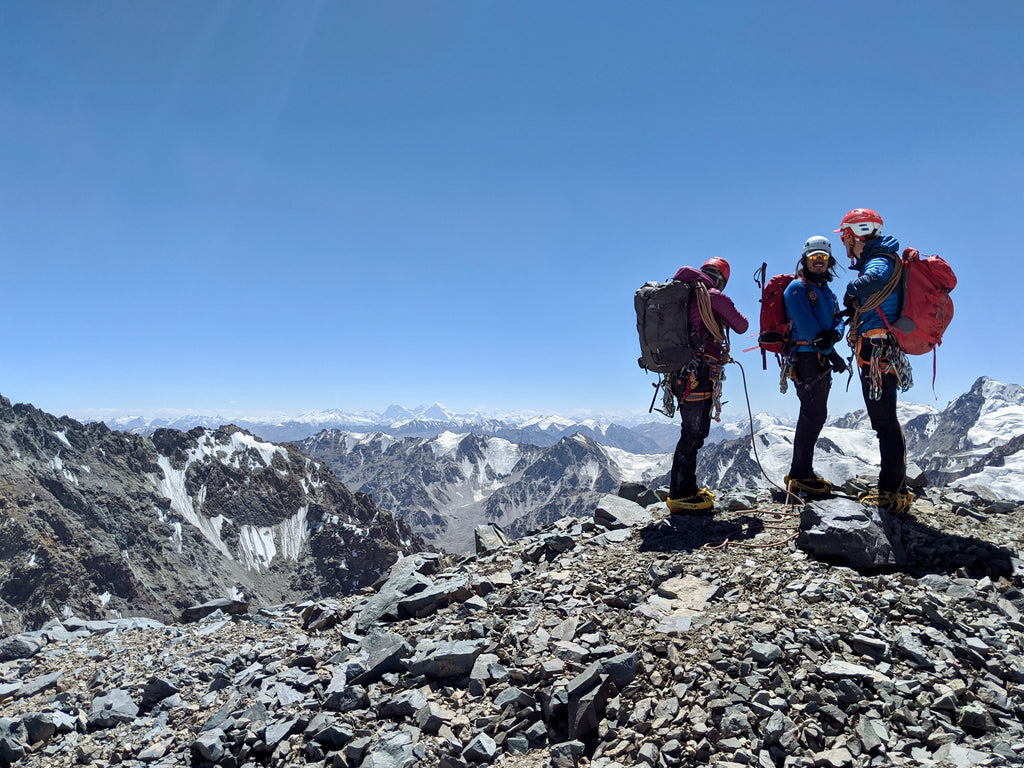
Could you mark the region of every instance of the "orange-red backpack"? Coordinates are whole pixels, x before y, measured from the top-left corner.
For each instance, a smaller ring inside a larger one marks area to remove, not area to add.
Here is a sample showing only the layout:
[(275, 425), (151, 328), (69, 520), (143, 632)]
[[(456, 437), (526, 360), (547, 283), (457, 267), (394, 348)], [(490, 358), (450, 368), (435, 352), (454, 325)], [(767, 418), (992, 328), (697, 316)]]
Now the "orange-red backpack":
[(879, 313), (900, 347), (906, 354), (919, 355), (934, 351), (942, 342), (942, 338), (953, 317), (954, 309), (950, 294), (957, 284), (957, 279), (950, 265), (941, 257), (934, 255), (922, 259), (918, 250), (913, 248), (905, 248), (902, 255), (902, 273), (903, 301), (899, 318), (890, 325), (879, 309)]

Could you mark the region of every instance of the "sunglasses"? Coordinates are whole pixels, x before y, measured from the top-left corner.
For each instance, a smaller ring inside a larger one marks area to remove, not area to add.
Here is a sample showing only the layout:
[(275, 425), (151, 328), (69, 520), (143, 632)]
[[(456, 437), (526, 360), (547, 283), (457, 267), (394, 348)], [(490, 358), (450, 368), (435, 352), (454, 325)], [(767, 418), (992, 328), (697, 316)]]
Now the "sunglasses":
[(822, 252), (808, 254), (806, 258), (809, 262), (814, 261), (822, 261), (827, 262), (830, 258), (829, 254)]

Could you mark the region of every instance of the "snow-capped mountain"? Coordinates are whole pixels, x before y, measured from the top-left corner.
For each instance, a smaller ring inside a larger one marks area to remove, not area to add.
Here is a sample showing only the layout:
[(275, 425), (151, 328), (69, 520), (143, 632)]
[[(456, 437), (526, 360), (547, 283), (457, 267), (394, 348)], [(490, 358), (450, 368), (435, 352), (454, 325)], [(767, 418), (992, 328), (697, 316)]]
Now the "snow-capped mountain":
[(435, 438), (444, 432), (467, 433), (492, 436), (517, 443), (550, 446), (573, 434), (583, 434), (603, 444), (639, 453), (664, 451), (678, 439), (678, 428), (666, 419), (661, 422), (643, 422), (631, 427), (603, 419), (576, 419), (509, 412), (496, 416), (478, 413), (458, 414), (437, 403), (412, 409), (393, 404), (380, 413), (370, 412), (354, 413), (337, 410), (310, 411), (296, 416), (255, 417), (183, 414), (148, 417), (93, 414), (89, 421), (102, 421), (112, 429), (147, 436), (160, 427), (186, 431), (196, 426), (213, 428), (230, 423), (272, 442), (299, 441), (328, 429), (362, 433), (378, 432), (401, 437)]
[(101, 423), (85, 425), (0, 398), (0, 620), (4, 631), (17, 631), (18, 625), (37, 625), (67, 610), (84, 617), (139, 612), (173, 620), (184, 607), (215, 598), (236, 596), (265, 606), (312, 594), (341, 595), (372, 583), (400, 556), (423, 547), (404, 523), (377, 509), (368, 496), (350, 493), (324, 464), (301, 454), (294, 446), (271, 444), (233, 426), (214, 430), (198, 427), (187, 433), (163, 428), (146, 437), (111, 431)]
[[(447, 432), (437, 437), (403, 438), (383, 433), (351, 433), (331, 429), (297, 444), (305, 453), (328, 464), (347, 485), (373, 495), (382, 508), (389, 509), (437, 546), (463, 552), (472, 545), (472, 528), (482, 522), (497, 522), (515, 534), (567, 515), (623, 482), (666, 483), (671, 461), (671, 448), (659, 453), (639, 453), (599, 444), (598, 439), (578, 434), (545, 447), (488, 435)], [(1002, 384), (983, 377), (967, 393), (942, 410), (902, 402), (897, 409), (907, 437), (909, 458), (924, 470), (931, 483), (961, 486), (992, 498), (1024, 500), (1024, 387)], [(794, 426), (766, 414), (755, 416), (753, 441), (748, 422), (715, 425), (713, 436), (698, 455), (698, 475), (703, 483), (713, 488), (764, 487), (781, 483), (791, 463)], [(877, 474), (878, 447), (864, 410), (833, 419), (823, 430), (816, 449), (816, 470), (829, 481), (840, 485), (851, 477)], [(670, 423), (672, 448), (678, 435), (678, 427)]]
[[(969, 488), (983, 497), (1024, 501), (1024, 386), (1000, 383), (983, 376), (964, 394), (940, 411), (926, 405), (899, 403), (897, 411), (906, 436), (908, 458), (924, 471), (931, 484)], [(756, 424), (756, 436), (752, 444), (749, 434), (705, 446), (698, 459), (699, 476), (711, 487), (767, 487), (788, 473), (795, 427), (767, 418)], [(815, 470), (832, 483), (841, 483), (854, 476), (878, 473), (878, 444), (864, 409), (834, 419), (824, 428), (816, 448)]]
[(581, 434), (564, 437), (552, 446), (538, 446), (487, 435), (446, 432), (434, 438), (399, 438), (383, 433), (361, 434), (330, 430), (297, 443), (302, 452), (329, 465), (345, 483), (372, 495), (379, 507), (392, 511), (432, 544), (450, 551), (466, 551), (472, 547), (474, 527), (485, 522), (498, 523), (514, 536), (569, 514), (586, 514), (601, 494), (616, 490), (623, 481), (653, 481), (667, 472), (671, 459), (665, 454), (638, 454), (604, 446)]

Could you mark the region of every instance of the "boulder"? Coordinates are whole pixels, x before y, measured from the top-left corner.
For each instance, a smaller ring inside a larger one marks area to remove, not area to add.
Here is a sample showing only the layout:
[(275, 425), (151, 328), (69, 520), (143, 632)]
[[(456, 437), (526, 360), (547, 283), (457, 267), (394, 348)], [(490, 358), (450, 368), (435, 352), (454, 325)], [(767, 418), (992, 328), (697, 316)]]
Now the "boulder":
[(889, 568), (902, 565), (906, 562), (906, 554), (899, 536), (900, 525), (897, 519), (874, 506), (843, 498), (835, 498), (807, 503), (801, 508), (800, 527), (797, 543), (801, 549), (822, 560), (859, 569)]

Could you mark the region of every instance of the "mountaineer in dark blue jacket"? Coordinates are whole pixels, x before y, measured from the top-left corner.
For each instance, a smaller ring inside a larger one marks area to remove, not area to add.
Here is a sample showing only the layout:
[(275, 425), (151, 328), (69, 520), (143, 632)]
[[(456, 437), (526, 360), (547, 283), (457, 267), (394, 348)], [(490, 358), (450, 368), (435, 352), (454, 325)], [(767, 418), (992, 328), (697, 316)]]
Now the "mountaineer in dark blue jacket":
[(791, 320), (790, 351), (786, 363), (801, 404), (794, 437), (792, 462), (789, 474), (784, 479), (790, 490), (801, 491), (810, 496), (827, 496), (831, 490), (831, 484), (813, 471), (813, 455), (814, 447), (827, 418), (827, 402), (832, 380), (832, 371), (844, 372), (847, 364), (834, 349), (834, 344), (841, 339), (843, 326), (836, 297), (828, 285), (833, 278), (836, 262), (831, 253), (831, 243), (826, 236), (813, 236), (805, 242), (795, 278), (785, 289), (784, 298), (787, 317)]
[(844, 304), (853, 312), (849, 340), (855, 352), (868, 416), (879, 441), (880, 472), (877, 490), (862, 497), (862, 501), (875, 504), (893, 514), (901, 514), (908, 511), (915, 498), (905, 489), (906, 451), (905, 437), (897, 417), (897, 390), (907, 391), (913, 383), (910, 364), (887, 328), (897, 320), (903, 297), (897, 267), (901, 262), (899, 241), (892, 237), (882, 237), (883, 220), (876, 211), (858, 208), (847, 213), (836, 232), (840, 233), (851, 263), (859, 275), (847, 285)]

